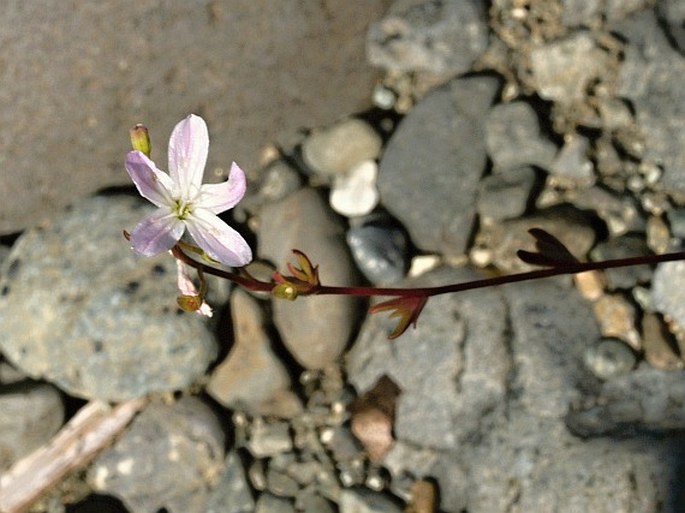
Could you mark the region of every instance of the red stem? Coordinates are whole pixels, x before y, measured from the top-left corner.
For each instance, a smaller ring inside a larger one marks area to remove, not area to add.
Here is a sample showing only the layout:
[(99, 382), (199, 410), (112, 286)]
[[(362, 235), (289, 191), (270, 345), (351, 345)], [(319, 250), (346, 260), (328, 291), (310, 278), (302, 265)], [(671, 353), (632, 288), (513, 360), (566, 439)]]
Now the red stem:
[[(685, 260), (685, 251), (656, 255), (651, 255), (582, 263), (565, 263), (556, 267), (453, 284), (433, 287), (407, 288), (361, 287), (328, 286), (324, 285), (318, 286), (312, 294), (324, 295), (378, 296), (413, 297), (426, 297), (518, 282), (545, 278), (558, 275), (583, 273), (587, 271), (653, 264), (671, 261)], [(183, 252), (179, 247), (175, 246), (172, 250), (173, 255), (178, 259), (189, 265), (206, 273), (227, 279), (249, 290), (256, 291), (270, 292), (274, 287), (274, 283), (261, 281), (211, 267), (193, 259)]]

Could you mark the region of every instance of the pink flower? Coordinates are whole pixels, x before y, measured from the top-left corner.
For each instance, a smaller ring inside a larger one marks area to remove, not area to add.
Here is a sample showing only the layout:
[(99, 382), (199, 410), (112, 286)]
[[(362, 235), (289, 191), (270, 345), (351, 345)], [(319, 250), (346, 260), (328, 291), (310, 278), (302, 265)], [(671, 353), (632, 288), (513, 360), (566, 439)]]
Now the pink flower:
[(219, 218), (218, 214), (235, 206), (244, 196), (246, 189), (246, 179), (243, 171), (237, 164), (232, 163), (227, 181), (216, 184), (201, 184), (208, 153), (209, 139), (206, 123), (201, 117), (191, 114), (176, 125), (170, 137), (168, 150), (169, 174), (158, 169), (153, 161), (140, 151), (130, 151), (126, 158), (126, 169), (141, 195), (157, 206), (158, 210), (142, 220), (131, 233), (131, 243), (135, 251), (146, 256), (152, 256), (171, 249), (180, 239), (186, 229), (199, 247), (215, 260), (231, 267), (242, 267), (252, 260), (252, 251), (241, 235)]

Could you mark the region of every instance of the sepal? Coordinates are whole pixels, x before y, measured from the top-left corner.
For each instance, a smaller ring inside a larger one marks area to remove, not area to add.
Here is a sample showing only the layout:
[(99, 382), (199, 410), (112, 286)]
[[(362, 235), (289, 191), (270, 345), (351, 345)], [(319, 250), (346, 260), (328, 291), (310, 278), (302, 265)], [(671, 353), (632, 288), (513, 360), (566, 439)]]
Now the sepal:
[(426, 296), (411, 296), (409, 297), (397, 297), (387, 301), (378, 304), (371, 307), (368, 311), (372, 314), (384, 311), (391, 311), (389, 318), (398, 318), (397, 324), (394, 330), (388, 335), (388, 339), (395, 339), (404, 333), (411, 324), (416, 329), (417, 320), (425, 305), (428, 299)]

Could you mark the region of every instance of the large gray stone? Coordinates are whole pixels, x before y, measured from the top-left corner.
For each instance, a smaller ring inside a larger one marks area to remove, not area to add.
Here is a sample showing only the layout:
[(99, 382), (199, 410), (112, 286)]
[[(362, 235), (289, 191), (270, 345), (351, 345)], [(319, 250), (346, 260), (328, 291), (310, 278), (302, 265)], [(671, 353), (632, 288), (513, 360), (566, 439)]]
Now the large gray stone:
[[(297, 263), (291, 249), (302, 250), (318, 268), (322, 284), (349, 286), (357, 281), (352, 260), (344, 239), (344, 225), (313, 189), (302, 189), (280, 201), (266, 205), (260, 212), (259, 245), (260, 255), (270, 259), (285, 275), (289, 274), (285, 265), (289, 262)], [(321, 369), (338, 358), (350, 339), (357, 314), (357, 302), (352, 298), (344, 296), (302, 296), (293, 301), (277, 298), (273, 302), (274, 321), (287, 348), (302, 365), (311, 369)]]
[(685, 411), (682, 406), (685, 401), (685, 377), (681, 371), (667, 371), (655, 368), (644, 362), (636, 371), (605, 381), (601, 388), (590, 394), (570, 412), (568, 421), (572, 428), (584, 436), (597, 435), (636, 429), (647, 431), (664, 433), (685, 428)]
[(167, 139), (173, 125), (192, 111), (206, 117), (213, 142), (208, 169), (227, 169), (233, 159), (248, 169), (257, 164), (258, 150), (266, 143), (305, 126), (325, 125), (346, 114), (367, 108), (376, 74), (365, 62), (364, 36), (369, 23), (381, 17), (391, 0), (372, 0), (356, 3), (340, 0), (286, 0), (273, 3), (265, 0), (140, 2), (135, 0), (83, 4), (74, 0), (41, 0), (4, 4), (0, 25), (2, 54), (0, 106), (0, 161), (4, 183), (0, 197), (0, 233), (15, 232), (54, 214), (65, 205), (101, 187), (129, 182), (121, 162), (129, 147), (127, 129), (140, 121), (152, 129), (154, 156), (163, 163)]
[[(483, 429), (503, 404), (511, 361), (505, 342), (506, 314), (504, 303), (498, 291), (487, 289), (433, 297), (426, 304), (415, 329), (411, 328), (396, 340), (387, 340), (388, 327), (395, 321), (389, 321), (383, 312), (368, 317), (347, 359), (348, 378), (360, 394), (369, 390), (381, 376), (387, 375), (403, 390), (398, 400), (394, 430), (398, 438), (425, 447), (447, 449), (454, 448)], [(418, 279), (408, 280), (406, 286), (436, 286), (479, 278), (475, 272), (463, 269), (440, 268)]]
[(566, 413), (572, 401), (578, 397), (578, 388), (591, 376), (583, 365), (583, 356), (585, 349), (596, 343), (600, 336), (590, 303), (584, 300), (573, 287), (560, 285), (556, 280), (541, 280), (536, 282), (522, 283), (504, 287), (504, 293), (509, 304), (510, 324), (513, 336), (511, 342), (514, 354), (515, 378), (509, 386), (518, 391), (520, 403), (525, 411), (543, 418), (562, 418)]
[(571, 436), (563, 425), (514, 410), (500, 426), (487, 432), (478, 446), (465, 446), (458, 457), (465, 463), (457, 467), (457, 475), (466, 467), (466, 482), (454, 488), (450, 463), (435, 468), (441, 491), (441, 509), (451, 513), (466, 511), (473, 513), (538, 512), (575, 513), (579, 512), (622, 513), (661, 511), (671, 513), (682, 512), (680, 465), (683, 457), (682, 439), (668, 440), (617, 440), (610, 438), (583, 440)]
[(216, 355), (216, 342), (204, 318), (196, 314), (184, 314), (177, 308), (176, 267), (174, 259), (166, 253), (152, 259), (135, 256), (121, 233), (123, 229), (131, 230), (140, 219), (151, 211), (151, 207), (134, 198), (124, 196), (93, 197), (74, 205), (72, 209), (42, 228), (28, 230), (16, 242), (0, 273), (0, 348), (10, 361), (33, 378), (45, 378), (73, 395), (117, 401), (142, 396), (151, 392), (169, 391), (185, 388), (202, 375)]
[(401, 123), (389, 142), (381, 161), (378, 185), (382, 204), (404, 224), (413, 240), (421, 249), (437, 251), (453, 257), (465, 253), (474, 221), (478, 184), (486, 164), (484, 124), (487, 112), (499, 86), (498, 81), (490, 76), (454, 80), (424, 97)]

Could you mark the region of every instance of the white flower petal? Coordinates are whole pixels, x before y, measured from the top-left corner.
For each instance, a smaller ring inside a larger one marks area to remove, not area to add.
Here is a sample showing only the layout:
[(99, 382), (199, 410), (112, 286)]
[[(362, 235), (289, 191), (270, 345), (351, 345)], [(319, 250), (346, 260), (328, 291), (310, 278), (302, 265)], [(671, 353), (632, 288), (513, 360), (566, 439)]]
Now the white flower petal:
[(233, 161), (230, 171), (229, 176), (227, 181), (216, 184), (206, 184), (202, 185), (199, 199), (196, 204), (216, 214), (223, 212), (235, 206), (243, 197), (246, 191), (246, 179), (244, 171)]
[(171, 197), (171, 192), (173, 185), (170, 176), (157, 168), (154, 162), (141, 152), (136, 150), (128, 153), (126, 158), (125, 165), (126, 169), (140, 194), (158, 207), (171, 205), (173, 201)]
[(252, 261), (252, 253), (250, 247), (240, 234), (211, 212), (200, 208), (194, 210), (185, 221), (188, 231), (197, 244), (212, 258), (226, 265), (233, 267), (241, 267)]
[(163, 207), (142, 220), (135, 228), (131, 234), (131, 240), (132, 248), (137, 252), (146, 256), (153, 256), (172, 248), (181, 237), (184, 231), (185, 227), (184, 223), (169, 209)]
[(191, 114), (176, 125), (170, 137), (168, 150), (169, 172), (172, 179), (179, 187), (183, 199), (190, 201), (200, 188), (207, 159), (209, 141), (207, 125), (201, 117)]

